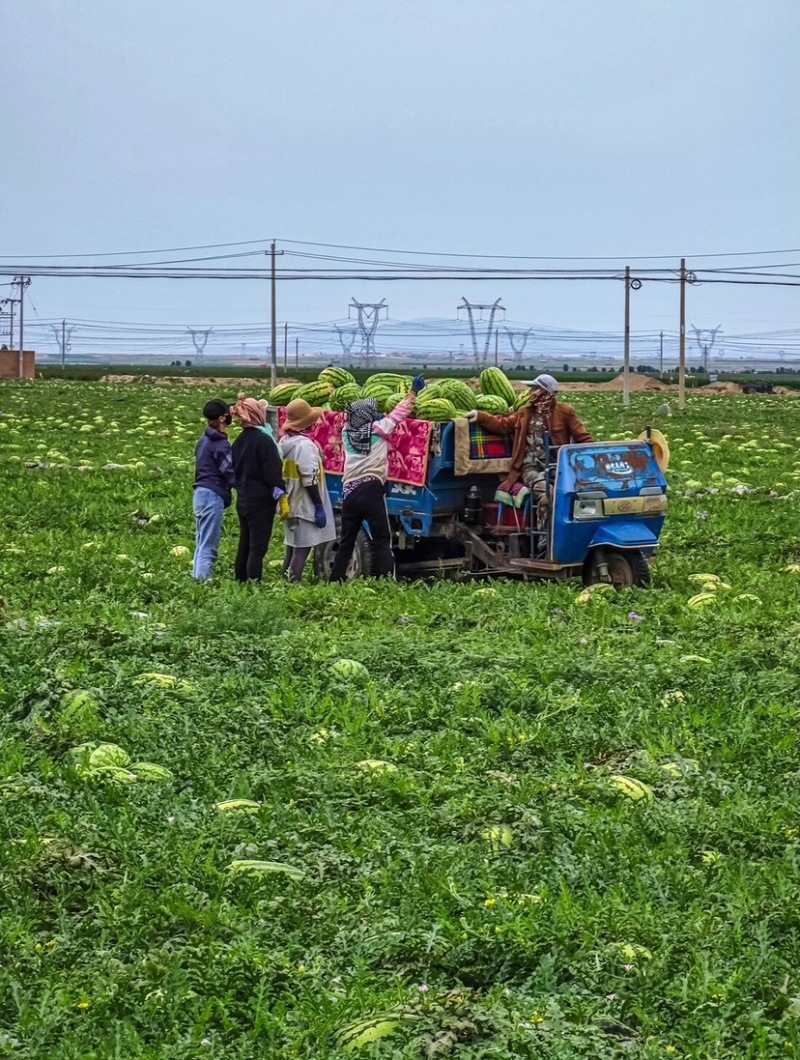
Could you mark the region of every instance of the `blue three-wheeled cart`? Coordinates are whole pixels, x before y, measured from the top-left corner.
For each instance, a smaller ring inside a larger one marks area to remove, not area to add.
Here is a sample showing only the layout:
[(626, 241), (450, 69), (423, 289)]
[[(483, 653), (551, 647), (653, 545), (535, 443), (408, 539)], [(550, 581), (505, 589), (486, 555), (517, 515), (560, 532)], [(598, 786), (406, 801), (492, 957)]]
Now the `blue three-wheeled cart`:
[[(585, 585), (607, 582), (618, 588), (647, 585), (667, 506), (664, 453), (647, 432), (637, 441), (596, 442), (548, 449), (548, 500), (538, 505), (528, 502), (520, 509), (495, 503), (495, 494), (501, 475), (481, 472), (479, 462), (470, 460), (466, 473), (455, 448), (465, 444), (466, 421), (434, 425), (424, 487), (389, 482), (387, 501), (398, 575), (416, 575), (440, 572), (462, 577), (513, 575), (528, 579), (582, 577)], [(370, 542), (366, 531), (361, 532), (348, 573), (351, 579), (369, 574)], [(315, 562), (318, 575), (327, 576), (337, 547), (334, 542), (317, 550)], [(327, 473), (327, 482), (335, 510), (341, 504), (342, 476)]]

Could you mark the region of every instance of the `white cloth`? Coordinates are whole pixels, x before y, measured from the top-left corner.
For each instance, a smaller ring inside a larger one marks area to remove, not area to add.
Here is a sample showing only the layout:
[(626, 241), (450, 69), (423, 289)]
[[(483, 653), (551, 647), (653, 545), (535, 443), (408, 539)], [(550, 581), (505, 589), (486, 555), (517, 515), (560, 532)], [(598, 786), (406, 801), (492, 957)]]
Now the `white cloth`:
[[(333, 510), (326, 483), (321, 453), (314, 441), (303, 434), (287, 434), (282, 437), (281, 442), (284, 457), (283, 472), (291, 515), (284, 523), (285, 543), (292, 547), (312, 547), (336, 539), (336, 530)], [(308, 492), (307, 486), (317, 486), (327, 519), (325, 528), (318, 528), (314, 522), (315, 507)]]

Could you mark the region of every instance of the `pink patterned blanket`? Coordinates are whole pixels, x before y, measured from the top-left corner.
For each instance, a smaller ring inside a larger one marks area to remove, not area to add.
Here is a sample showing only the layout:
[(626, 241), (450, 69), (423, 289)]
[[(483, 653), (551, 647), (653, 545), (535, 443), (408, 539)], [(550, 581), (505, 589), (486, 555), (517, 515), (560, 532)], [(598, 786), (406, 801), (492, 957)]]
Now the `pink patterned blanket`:
[[(397, 426), (389, 438), (389, 479), (396, 482), (416, 486), (425, 485), (429, 453), (429, 441), (433, 423), (426, 421), (408, 419)], [(346, 414), (337, 412), (325, 412), (309, 434), (321, 449), (326, 473), (341, 475), (344, 469), (344, 454), (342, 436)], [(281, 427), (285, 418), (285, 408), (280, 408), (279, 421)]]

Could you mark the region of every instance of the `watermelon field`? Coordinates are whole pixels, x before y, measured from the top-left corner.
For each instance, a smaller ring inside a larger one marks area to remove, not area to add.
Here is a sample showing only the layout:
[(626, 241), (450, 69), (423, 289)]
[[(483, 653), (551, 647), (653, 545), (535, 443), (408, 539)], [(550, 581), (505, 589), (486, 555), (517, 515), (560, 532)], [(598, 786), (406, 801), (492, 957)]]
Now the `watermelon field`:
[(637, 393), (626, 410), (618, 394), (586, 391), (569, 397), (596, 438), (635, 436), (651, 422), (671, 444), (670, 507), (651, 589), (585, 593), (577, 582), (528, 584), (507, 580), (285, 585), (276, 568), (283, 546), (276, 539), (265, 583), (241, 586), (232, 579), (237, 520), (228, 512), (217, 576), (202, 586), (191, 580), (193, 452), (203, 403), (218, 394), (198, 388), (49, 381), (0, 387), (0, 465), (4, 504), (0, 557), (0, 805), (4, 841), (0, 864), (0, 1055), (28, 1060), (342, 1058), (784, 1058), (800, 1052), (798, 704), (800, 685), (800, 402), (787, 397), (692, 395), (685, 413), (657, 414), (665, 395)]

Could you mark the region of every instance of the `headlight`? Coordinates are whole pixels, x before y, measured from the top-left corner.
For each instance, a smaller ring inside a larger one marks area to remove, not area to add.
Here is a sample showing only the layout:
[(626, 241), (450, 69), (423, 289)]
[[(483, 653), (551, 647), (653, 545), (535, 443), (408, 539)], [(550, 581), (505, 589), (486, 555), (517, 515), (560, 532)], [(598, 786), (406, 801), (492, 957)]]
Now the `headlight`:
[(603, 506), (604, 502), (602, 497), (592, 498), (582, 498), (578, 497), (574, 502), (573, 507), (573, 519), (578, 520), (589, 520), (603, 518), (604, 514)]

